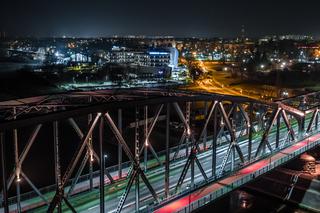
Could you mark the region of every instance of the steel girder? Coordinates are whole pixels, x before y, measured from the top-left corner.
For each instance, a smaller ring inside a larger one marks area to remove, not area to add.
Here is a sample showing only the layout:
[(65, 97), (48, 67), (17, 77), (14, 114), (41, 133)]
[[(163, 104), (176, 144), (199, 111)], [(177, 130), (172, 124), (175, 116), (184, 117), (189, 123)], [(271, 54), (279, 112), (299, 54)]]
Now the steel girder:
[[(143, 109), (146, 106), (151, 106), (159, 104), (155, 114), (151, 122), (146, 122), (143, 140), (137, 139), (139, 142), (139, 157), (142, 151), (140, 145), (145, 143), (154, 129), (159, 116), (163, 113), (164, 104), (167, 104), (166, 117), (167, 117), (166, 132), (169, 132), (169, 128), (170, 106), (171, 104), (185, 128), (185, 137), (189, 136), (191, 143), (191, 151), (186, 161), (183, 172), (180, 177), (179, 183), (180, 187), (190, 166), (194, 177), (194, 164), (197, 164), (200, 172), (206, 181), (208, 179), (207, 175), (197, 157), (200, 143), (208, 131), (205, 130), (213, 124), (217, 124), (217, 120), (221, 119), (224, 121), (223, 127), (230, 138), (230, 143), (221, 168), (218, 174), (222, 173), (230, 156), (236, 161), (235, 156), (236, 152), (242, 163), (246, 163), (242, 151), (237, 143), (237, 137), (243, 136), (240, 129), (240, 134), (237, 133), (237, 128), (234, 128), (231, 121), (231, 115), (236, 112), (233, 110), (226, 113), (226, 107), (223, 103), (227, 102), (230, 103), (229, 99), (225, 101), (222, 97), (206, 95), (198, 97), (192, 94), (175, 97), (166, 97), (160, 100), (151, 98), (147, 100), (132, 101), (128, 101), (127, 107), (117, 101), (72, 109), (66, 109), (65, 111), (51, 112), (39, 117), (31, 117), (30, 120), (21, 119), (0, 123), (0, 133), (10, 129), (17, 129), (23, 126), (31, 124), (37, 124), (35, 129), (26, 146), (19, 156), (19, 161), (16, 162), (21, 175), (31, 186), (34, 185), (24, 173), (21, 165), (42, 125), (39, 121), (47, 122), (67, 119), (78, 135), (81, 140), (80, 144), (66, 171), (62, 176), (61, 182), (58, 187), (57, 191), (49, 206), (49, 212), (56, 208), (57, 205), (64, 201), (71, 211), (75, 211), (68, 199), (72, 191), (71, 189), (65, 196), (64, 189), (71, 176), (76, 169), (84, 150), (87, 150), (76, 174), (74, 181), (71, 186), (74, 186), (91, 154), (99, 163), (102, 159), (95, 152), (89, 142), (96, 122), (102, 117), (107, 122), (115, 137), (133, 165), (133, 171), (129, 177), (129, 182), (126, 191), (117, 208), (121, 210), (128, 194), (134, 182), (137, 190), (139, 187), (139, 181), (142, 180), (150, 191), (157, 202), (159, 195), (155, 192), (141, 167), (139, 160), (136, 155), (133, 155), (122, 135), (121, 130), (121, 125), (116, 126), (109, 113), (113, 110), (117, 109), (126, 110), (133, 106)], [(178, 103), (194, 102), (201, 101), (211, 102), (210, 106), (205, 118), (203, 126), (198, 137), (197, 136), (192, 126), (188, 121), (187, 116), (183, 113)], [(265, 103), (261, 103), (252, 101), (248, 102), (242, 102), (237, 99), (240, 102), (232, 102), (239, 111), (241, 118), (246, 124), (246, 134), (252, 139), (254, 115), (253, 111), (262, 104), (266, 107)], [(291, 139), (294, 139), (295, 135), (288, 118), (286, 109), (277, 109), (276, 113), (267, 127), (262, 137), (265, 144), (271, 128), (280, 115), (290, 134)], [(97, 115), (92, 121), (84, 134), (72, 117), (80, 115), (88, 115), (87, 113)], [(164, 161), (166, 169), (166, 178), (165, 197), (170, 197), (169, 178), (169, 173), (170, 153), (166, 151), (166, 160)], [(212, 157), (214, 162), (216, 151), (214, 147), (216, 136), (212, 143)], [(32, 187), (37, 194), (41, 197), (41, 193), (36, 187)], [(169, 133), (166, 140), (167, 146), (166, 150), (168, 151), (169, 143)], [(8, 180), (16, 177), (16, 169)], [(147, 121), (148, 113), (145, 113), (144, 119)], [(216, 176), (216, 172), (212, 170), (212, 176)], [(276, 105), (268, 106), (274, 109)], [(317, 116), (311, 120), (314, 123)], [(251, 150), (250, 145), (250, 141), (247, 148)], [(153, 148), (152, 154), (157, 153)], [(112, 182), (112, 178), (110, 174), (110, 182)], [(247, 160), (250, 161), (250, 155)], [(141, 130), (137, 129), (138, 133)], [(157, 159), (156, 155), (153, 156)], [(248, 107), (243, 106), (248, 105)]]

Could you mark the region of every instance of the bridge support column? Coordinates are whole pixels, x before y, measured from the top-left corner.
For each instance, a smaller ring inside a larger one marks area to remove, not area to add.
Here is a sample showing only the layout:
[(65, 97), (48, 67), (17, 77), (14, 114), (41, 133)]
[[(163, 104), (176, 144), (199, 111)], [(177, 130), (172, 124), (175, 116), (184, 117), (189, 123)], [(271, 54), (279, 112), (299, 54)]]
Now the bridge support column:
[[(122, 178), (122, 147), (121, 143), (118, 143), (118, 174), (119, 178)], [(122, 134), (122, 109), (118, 109), (118, 120), (117, 124), (120, 134)]]
[(165, 197), (168, 198), (169, 196), (169, 179), (169, 175), (170, 167), (169, 169), (170, 159), (170, 151), (169, 147), (170, 133), (170, 104), (167, 104), (166, 119), (166, 146), (165, 163)]
[[(13, 136), (14, 148), (15, 166), (16, 169), (15, 170), (16, 180), (15, 185), (16, 183), (17, 208), (17, 212), (20, 213), (21, 211), (21, 200), (20, 185), (21, 179), (20, 172), (21, 168), (19, 160), (19, 156), (18, 139), (18, 133), (17, 129), (13, 129)], [(16, 119), (16, 113), (17, 115), (16, 109), (17, 108), (13, 108), (14, 119)]]
[(216, 177), (216, 148), (218, 132), (217, 128), (218, 126), (218, 117), (217, 119), (218, 114), (218, 110), (216, 109), (214, 109), (213, 130), (213, 137), (211, 147), (212, 145), (212, 177)]
[(320, 113), (317, 113), (315, 123), (315, 127), (317, 131), (318, 129), (319, 115), (319, 114)]
[[(299, 136), (301, 139), (304, 135), (305, 129), (305, 119), (303, 116), (301, 119), (300, 117), (300, 121), (299, 124), (300, 122), (299, 129)], [(317, 114), (316, 117), (318, 114), (317, 112)]]
[[(89, 161), (89, 180), (90, 190), (94, 189), (93, 188), (93, 163), (94, 159), (93, 155), (92, 150), (87, 149), (87, 152), (88, 150), (90, 156), (88, 157), (90, 158)], [(88, 124), (89, 126), (92, 120), (92, 114), (89, 114), (88, 117)], [(89, 146), (92, 146), (92, 135), (90, 135), (88, 141)]]
[[(191, 172), (191, 189), (195, 188), (194, 187), (194, 179), (195, 175), (194, 164), (194, 158), (192, 158), (191, 163), (191, 170), (190, 168)], [(191, 152), (192, 152), (195, 150), (191, 150)], [(193, 155), (192, 153), (190, 154)]]
[(276, 149), (279, 148), (280, 134), (280, 122), (281, 116), (279, 116), (277, 117), (276, 130), (276, 146), (275, 144)]
[[(53, 123), (53, 127), (54, 145), (54, 152), (55, 170), (55, 176), (57, 191), (59, 191), (61, 193), (60, 189), (61, 185), (61, 170), (60, 166), (59, 149), (59, 134), (58, 127), (59, 129), (58, 122), (59, 121), (54, 121)], [(61, 202), (59, 202), (58, 207), (58, 212), (61, 213), (62, 211), (61, 206)], [(62, 190), (63, 192), (63, 189)]]
[(144, 122), (145, 120), (144, 127), (144, 144), (145, 142), (144, 148), (145, 146), (144, 151), (144, 169), (145, 173), (147, 170), (148, 152), (148, 106), (145, 106), (144, 109)]
[(248, 127), (249, 132), (248, 145), (248, 160), (250, 163), (251, 159), (252, 145), (253, 128), (253, 117), (254, 119), (253, 110), (253, 105), (254, 104), (250, 103), (249, 108), (249, 121), (248, 125), (249, 129)]
[(0, 149), (1, 159), (2, 181), (3, 194), (2, 197), (3, 200), (0, 201), (4, 203), (2, 203), (4, 208), (4, 213), (9, 213), (8, 193), (7, 190), (7, 182), (6, 177), (7, 179), (6, 170), (6, 165), (5, 148), (5, 134), (2, 132), (0, 132)]
[(104, 121), (103, 117), (100, 118), (99, 133), (99, 139), (100, 157), (100, 182), (99, 186), (100, 190), (100, 212), (103, 213), (105, 212), (104, 197), (104, 182), (105, 166), (104, 168), (105, 162), (104, 164), (105, 159), (103, 147), (104, 147), (104, 139), (103, 141), (104, 135)]
[[(207, 136), (207, 126), (204, 131), (206, 132), (204, 132), (203, 143), (203, 147), (204, 151), (206, 150)], [(205, 101), (204, 112), (204, 118), (206, 118), (208, 113), (208, 103), (209, 102)]]
[[(139, 109), (136, 105), (135, 112), (135, 157), (137, 164), (138, 167), (139, 167), (140, 163), (140, 154), (139, 131)], [(139, 212), (140, 206), (140, 198), (139, 175), (136, 175), (135, 180), (135, 197), (136, 201), (135, 202), (135, 208), (136, 212)], [(141, 169), (139, 168), (135, 168), (133, 169), (136, 170)], [(147, 147), (144, 148), (147, 149)]]
[(187, 125), (189, 128), (186, 129), (187, 133), (186, 141), (185, 146), (186, 144), (186, 159), (188, 156), (189, 150), (189, 146), (191, 133), (190, 130), (191, 132), (190, 125), (190, 116), (191, 108), (191, 104), (192, 103), (188, 102), (186, 104), (186, 117), (185, 117)]

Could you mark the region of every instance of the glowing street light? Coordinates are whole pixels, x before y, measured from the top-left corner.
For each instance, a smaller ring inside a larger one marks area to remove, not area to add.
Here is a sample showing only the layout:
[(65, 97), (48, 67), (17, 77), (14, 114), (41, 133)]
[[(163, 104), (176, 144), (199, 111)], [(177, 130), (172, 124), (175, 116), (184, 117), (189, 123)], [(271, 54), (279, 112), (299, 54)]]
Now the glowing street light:
[(187, 135), (190, 136), (191, 135), (191, 131), (189, 127), (187, 130)]

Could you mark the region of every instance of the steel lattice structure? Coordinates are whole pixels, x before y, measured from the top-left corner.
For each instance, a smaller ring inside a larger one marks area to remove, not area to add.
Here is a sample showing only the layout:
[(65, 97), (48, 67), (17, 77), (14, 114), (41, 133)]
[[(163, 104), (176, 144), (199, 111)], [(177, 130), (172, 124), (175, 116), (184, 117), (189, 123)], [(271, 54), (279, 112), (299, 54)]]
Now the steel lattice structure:
[[(126, 179), (126, 186), (116, 208), (117, 213), (122, 210), (132, 188), (135, 194), (135, 211), (140, 211), (141, 205), (154, 206), (167, 202), (176, 196), (186, 191), (186, 176), (190, 170), (190, 185), (191, 189), (198, 187), (199, 183), (195, 179), (197, 170), (202, 177), (201, 183), (206, 183), (214, 181), (267, 155), (278, 151), (318, 129), (318, 118), (319, 114), (318, 103), (318, 94), (314, 93), (297, 98), (300, 103), (299, 107), (292, 103), (297, 101), (288, 100), (269, 103), (242, 97), (180, 91), (135, 89), (137, 90), (105, 90), (90, 92), (75, 92), (0, 102), (1, 121), (0, 125), (3, 208), (5, 212), (9, 212), (8, 191), (14, 185), (16, 186), (15, 203), (18, 212), (22, 212), (21, 201), (20, 179), (24, 179), (42, 201), (41, 206), (47, 206), (47, 212), (62, 211), (63, 202), (72, 212), (77, 212), (71, 200), (73, 196), (77, 196), (74, 190), (86, 166), (88, 166), (90, 175), (89, 188), (93, 188), (93, 162), (99, 165), (100, 212), (105, 212), (105, 176), (111, 185)], [(32, 181), (25, 172), (22, 165), (28, 154), (44, 124), (50, 124), (53, 131), (52, 137), (54, 158), (55, 190), (54, 196), (49, 199)], [(79, 142), (66, 168), (61, 168), (61, 135), (70, 133), (60, 127), (60, 122), (67, 122), (78, 136)], [(110, 138), (114, 138), (118, 145), (117, 180), (105, 167), (105, 159), (103, 151), (106, 143)], [(155, 160), (156, 167), (163, 168), (163, 192), (156, 191), (148, 174), (148, 156)], [(150, 140), (151, 136), (156, 131), (165, 134), (164, 153), (161, 157)], [(179, 161), (183, 162), (183, 166), (173, 187), (170, 186), (170, 165)], [(30, 126), (34, 128), (29, 137), (24, 147), (19, 147), (18, 131)], [(9, 173), (7, 167), (5, 145), (13, 146), (14, 154), (13, 170)], [(199, 158), (199, 154), (210, 151), (210, 171), (205, 170), (203, 164)], [(123, 165), (122, 149), (131, 164), (126, 174), (123, 174)], [(132, 140), (128, 140), (124, 132), (125, 128), (132, 128), (134, 132)], [(173, 133), (171, 126), (173, 121), (181, 126), (182, 131)], [(141, 186), (145, 187), (152, 196), (147, 199), (141, 195)], [(87, 125), (84, 131), (79, 124), (79, 117), (86, 118)], [(129, 123), (123, 126), (123, 113), (130, 114)], [(309, 100), (305, 97), (312, 97), (313, 102), (310, 107), (300, 107)], [(221, 157), (218, 150), (221, 145), (226, 146), (226, 151)], [(179, 136), (178, 142), (173, 149), (171, 138)], [(162, 123), (164, 128), (157, 130), (157, 123)], [(13, 134), (8, 143), (6, 135)], [(111, 134), (106, 137), (106, 128)], [(274, 130), (275, 138), (270, 137)], [(245, 138), (246, 144), (240, 144)], [(218, 155), (221, 162), (217, 163)], [(202, 119), (196, 119), (200, 114)]]

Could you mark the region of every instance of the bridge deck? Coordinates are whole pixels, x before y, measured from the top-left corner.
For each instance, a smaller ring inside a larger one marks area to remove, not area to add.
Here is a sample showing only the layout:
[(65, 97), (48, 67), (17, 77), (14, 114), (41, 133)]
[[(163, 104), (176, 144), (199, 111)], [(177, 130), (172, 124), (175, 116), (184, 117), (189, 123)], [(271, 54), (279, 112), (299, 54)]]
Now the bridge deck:
[(302, 141), (295, 144), (267, 158), (254, 163), (248, 167), (244, 168), (237, 172), (233, 175), (199, 189), (192, 193), (167, 204), (160, 208), (155, 211), (155, 213), (183, 212), (190, 212), (208, 203), (237, 188), (259, 176), (290, 160), (295, 157), (314, 147), (320, 143), (320, 134), (316, 134), (307, 138)]

